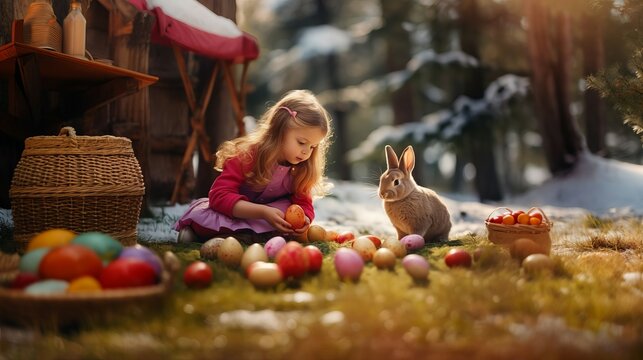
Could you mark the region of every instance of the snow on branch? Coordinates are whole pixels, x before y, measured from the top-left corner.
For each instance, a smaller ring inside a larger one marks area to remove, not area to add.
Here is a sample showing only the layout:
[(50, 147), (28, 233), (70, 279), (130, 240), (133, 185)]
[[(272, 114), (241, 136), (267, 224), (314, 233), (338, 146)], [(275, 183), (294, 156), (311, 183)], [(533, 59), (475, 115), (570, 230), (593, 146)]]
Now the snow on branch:
[(523, 98), (527, 95), (529, 82), (526, 78), (508, 74), (500, 77), (490, 84), (485, 90), (484, 99), (472, 99), (465, 96), (458, 97), (454, 102), (451, 109), (444, 109), (424, 116), (417, 122), (406, 123), (398, 126), (384, 126), (372, 131), (361, 144), (347, 153), (347, 159), (352, 163), (366, 158), (375, 151), (390, 143), (398, 143), (407, 139), (417, 143), (434, 139), (440, 139), (448, 141), (460, 136), (467, 125), (479, 119), (481, 115), (494, 115), (503, 110), (512, 99)]

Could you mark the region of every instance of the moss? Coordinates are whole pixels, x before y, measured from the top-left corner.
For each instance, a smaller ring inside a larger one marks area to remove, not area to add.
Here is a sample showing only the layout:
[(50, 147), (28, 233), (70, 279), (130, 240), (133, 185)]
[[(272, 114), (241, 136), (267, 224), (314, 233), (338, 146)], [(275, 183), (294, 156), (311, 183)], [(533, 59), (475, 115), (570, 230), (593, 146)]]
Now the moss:
[[(214, 271), (214, 281), (208, 289), (194, 290), (186, 288), (177, 276), (173, 293), (164, 306), (142, 312), (121, 314), (117, 311), (107, 322), (83, 324), (72, 331), (56, 331), (17, 341), (0, 331), (0, 347), (7, 358), (327, 358), (448, 358), (452, 357), (507, 358), (637, 358), (643, 355), (643, 329), (642, 284), (624, 284), (623, 273), (643, 271), (643, 249), (640, 238), (641, 222), (625, 219), (611, 223), (609, 230), (571, 224), (553, 231), (555, 269), (553, 274), (526, 276), (506, 251), (491, 244), (484, 237), (467, 235), (442, 244), (430, 244), (416, 252), (428, 258), (431, 270), (428, 283), (414, 283), (399, 262), (393, 271), (381, 271), (367, 263), (359, 283), (338, 282), (331, 258), (339, 244), (315, 243), (325, 255), (321, 273), (265, 290), (255, 289), (238, 270), (228, 268), (217, 261), (208, 261)], [(449, 269), (442, 258), (454, 246), (471, 250), (482, 248), (482, 254), (470, 269)], [(185, 266), (199, 257), (199, 244), (151, 244), (146, 244), (159, 253), (174, 251)]]

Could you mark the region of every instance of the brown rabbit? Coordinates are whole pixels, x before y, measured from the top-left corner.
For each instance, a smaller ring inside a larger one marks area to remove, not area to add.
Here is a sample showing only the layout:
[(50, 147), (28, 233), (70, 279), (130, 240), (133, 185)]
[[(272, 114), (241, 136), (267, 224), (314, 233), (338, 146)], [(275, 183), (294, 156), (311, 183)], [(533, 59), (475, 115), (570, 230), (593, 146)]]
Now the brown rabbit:
[(387, 169), (381, 176), (379, 186), (379, 195), (383, 200), (383, 206), (391, 222), (397, 231), (399, 239), (409, 234), (418, 234), (423, 236), (427, 242), (447, 241), (451, 225), (450, 215), (446, 206), (434, 191), (417, 185), (412, 175), (415, 164), (415, 155), (412, 146), (405, 147), (399, 160), (391, 146), (386, 145)]

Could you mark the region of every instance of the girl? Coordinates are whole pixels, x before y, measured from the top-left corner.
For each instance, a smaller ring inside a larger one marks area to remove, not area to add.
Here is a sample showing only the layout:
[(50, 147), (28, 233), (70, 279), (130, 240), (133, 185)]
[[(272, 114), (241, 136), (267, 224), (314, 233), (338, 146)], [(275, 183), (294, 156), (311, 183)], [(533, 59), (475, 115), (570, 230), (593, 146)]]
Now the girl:
[[(304, 90), (296, 90), (288, 93), (265, 113), (261, 119), (257, 130), (245, 136), (223, 143), (217, 151), (215, 169), (223, 172), (214, 181), (207, 198), (195, 200), (174, 227), (179, 233), (178, 242), (188, 242), (196, 238), (202, 240), (216, 236), (222, 237), (231, 235), (239, 239), (240, 235), (247, 242), (266, 240), (277, 233), (292, 235), (304, 233), (315, 215), (312, 203), (312, 193), (322, 190), (325, 158), (331, 132), (329, 115), (312, 93)], [(285, 211), (290, 204), (297, 204), (302, 207), (306, 216), (306, 226), (295, 230), (284, 218)]]

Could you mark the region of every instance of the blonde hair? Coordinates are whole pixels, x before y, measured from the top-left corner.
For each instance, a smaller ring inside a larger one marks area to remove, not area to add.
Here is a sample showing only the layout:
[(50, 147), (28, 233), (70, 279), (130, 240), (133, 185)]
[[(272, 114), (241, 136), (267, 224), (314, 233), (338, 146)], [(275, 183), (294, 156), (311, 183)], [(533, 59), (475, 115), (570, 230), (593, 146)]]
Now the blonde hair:
[[(313, 94), (306, 90), (295, 90), (288, 93), (280, 100), (266, 111), (259, 121), (257, 129), (248, 135), (225, 142), (219, 146), (216, 156), (215, 169), (221, 171), (226, 161), (234, 157), (239, 157), (244, 165), (254, 163), (253, 167), (244, 174), (246, 180), (252, 187), (259, 188), (267, 186), (272, 177), (272, 171), (278, 160), (279, 154), (286, 131), (294, 128), (315, 127), (321, 129), (324, 134), (324, 139), (313, 150), (308, 160), (294, 166), (293, 175), (293, 187), (292, 191), (296, 194), (307, 194), (324, 195), (325, 185), (323, 180), (326, 163), (326, 156), (332, 135), (331, 120), (328, 113)], [(287, 109), (279, 109), (284, 106), (297, 114), (293, 117)]]

